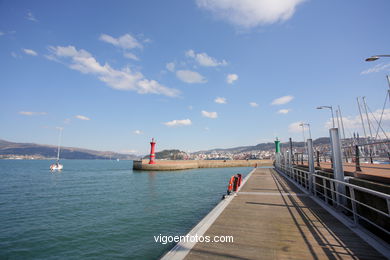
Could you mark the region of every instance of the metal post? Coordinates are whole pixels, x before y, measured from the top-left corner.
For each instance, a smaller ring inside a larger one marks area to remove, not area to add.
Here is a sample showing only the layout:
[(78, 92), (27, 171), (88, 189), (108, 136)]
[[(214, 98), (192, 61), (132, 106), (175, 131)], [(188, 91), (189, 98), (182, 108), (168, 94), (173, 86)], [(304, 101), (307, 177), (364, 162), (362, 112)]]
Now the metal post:
[(317, 156), (316, 160), (317, 158), (317, 166), (320, 167), (320, 153), (318, 150), (316, 152)]
[(284, 166), (286, 170), (288, 166), (287, 154), (287, 151), (284, 151), (284, 155), (283, 153), (284, 159)]
[(354, 221), (355, 224), (358, 224), (358, 217), (356, 203), (355, 193), (353, 187), (349, 187), (350, 194), (351, 198), (352, 209), (353, 213)]
[(289, 138), (290, 152), (291, 164), (294, 164), (293, 148), (292, 142), (292, 138)]
[[(339, 135), (339, 129), (335, 128), (329, 129), (330, 133), (331, 147), (333, 166), (334, 179), (344, 182), (344, 174), (342, 162), (342, 158), (341, 145)], [(344, 186), (337, 183), (336, 188), (338, 193), (345, 195), (345, 188)], [(344, 200), (344, 197), (337, 194), (337, 199), (338, 203), (343, 204)]]
[(343, 119), (341, 111), (340, 106), (338, 106), (338, 109), (341, 123), (343, 135), (343, 139), (345, 140), (345, 133), (344, 128)]
[(309, 172), (308, 179), (309, 177), (309, 187), (310, 193), (312, 190), (312, 174), (316, 173), (315, 172), (314, 161), (313, 147), (313, 143), (312, 139), (307, 139), (308, 156)]
[(359, 148), (358, 145), (355, 145), (355, 157), (356, 171), (361, 171), (360, 162)]
[(333, 128), (335, 128), (335, 124), (334, 117), (333, 108), (331, 105), (330, 108), (332, 116)]
[(359, 99), (357, 96), (357, 103), (358, 107), (361, 120), (363, 130), (365, 138), (367, 138), (367, 136), (366, 132), (363, 118), (361, 110), (360, 101), (359, 103)]

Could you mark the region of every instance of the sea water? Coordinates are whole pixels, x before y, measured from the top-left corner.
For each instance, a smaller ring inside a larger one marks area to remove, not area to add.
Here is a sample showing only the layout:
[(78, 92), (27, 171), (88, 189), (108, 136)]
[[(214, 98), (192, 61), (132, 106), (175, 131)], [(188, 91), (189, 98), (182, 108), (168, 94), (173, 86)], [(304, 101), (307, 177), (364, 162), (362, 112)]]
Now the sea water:
[(0, 259), (157, 259), (175, 245), (171, 243), (165, 245), (155, 242), (154, 236), (165, 235), (184, 235), (196, 225), (221, 199), (226, 190), (230, 176), (237, 173), (248, 174), (252, 168), (221, 168), (158, 172), (132, 171), (132, 161), (88, 160), (63, 160), (64, 171), (52, 173), (48, 169), (52, 162), (45, 160), (0, 160)]

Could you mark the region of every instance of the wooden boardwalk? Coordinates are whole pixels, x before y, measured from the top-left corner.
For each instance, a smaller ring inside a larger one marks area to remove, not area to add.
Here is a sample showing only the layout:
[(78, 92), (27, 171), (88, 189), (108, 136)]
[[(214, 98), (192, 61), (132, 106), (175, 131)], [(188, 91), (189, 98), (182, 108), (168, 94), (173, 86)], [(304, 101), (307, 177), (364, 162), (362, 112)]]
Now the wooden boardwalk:
[(184, 259), (387, 259), (378, 252), (306, 195), (272, 169), (259, 168), (255, 171), (236, 196), (206, 232), (203, 236), (234, 236), (234, 243), (197, 243)]

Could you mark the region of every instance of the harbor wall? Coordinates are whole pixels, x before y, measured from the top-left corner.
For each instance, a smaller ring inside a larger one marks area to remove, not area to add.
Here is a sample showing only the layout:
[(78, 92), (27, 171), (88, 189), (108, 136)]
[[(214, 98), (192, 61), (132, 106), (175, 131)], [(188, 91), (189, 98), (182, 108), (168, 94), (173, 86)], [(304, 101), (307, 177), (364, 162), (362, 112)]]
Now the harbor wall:
[(180, 170), (202, 168), (214, 168), (237, 167), (250, 167), (271, 166), (273, 162), (272, 160), (210, 160), (156, 160), (156, 164), (148, 164), (149, 160), (134, 160), (133, 163), (133, 170), (160, 171), (165, 171)]

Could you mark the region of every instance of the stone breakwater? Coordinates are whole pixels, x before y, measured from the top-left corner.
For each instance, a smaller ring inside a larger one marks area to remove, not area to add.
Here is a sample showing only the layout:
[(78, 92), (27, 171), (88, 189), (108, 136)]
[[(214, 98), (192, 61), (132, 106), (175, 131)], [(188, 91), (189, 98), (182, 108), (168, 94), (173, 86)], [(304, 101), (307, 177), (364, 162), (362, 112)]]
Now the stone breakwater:
[(214, 168), (237, 167), (250, 167), (271, 166), (274, 162), (271, 160), (217, 160), (156, 160), (156, 164), (148, 164), (149, 160), (133, 160), (133, 170), (158, 171), (164, 171), (181, 170), (201, 168)]

